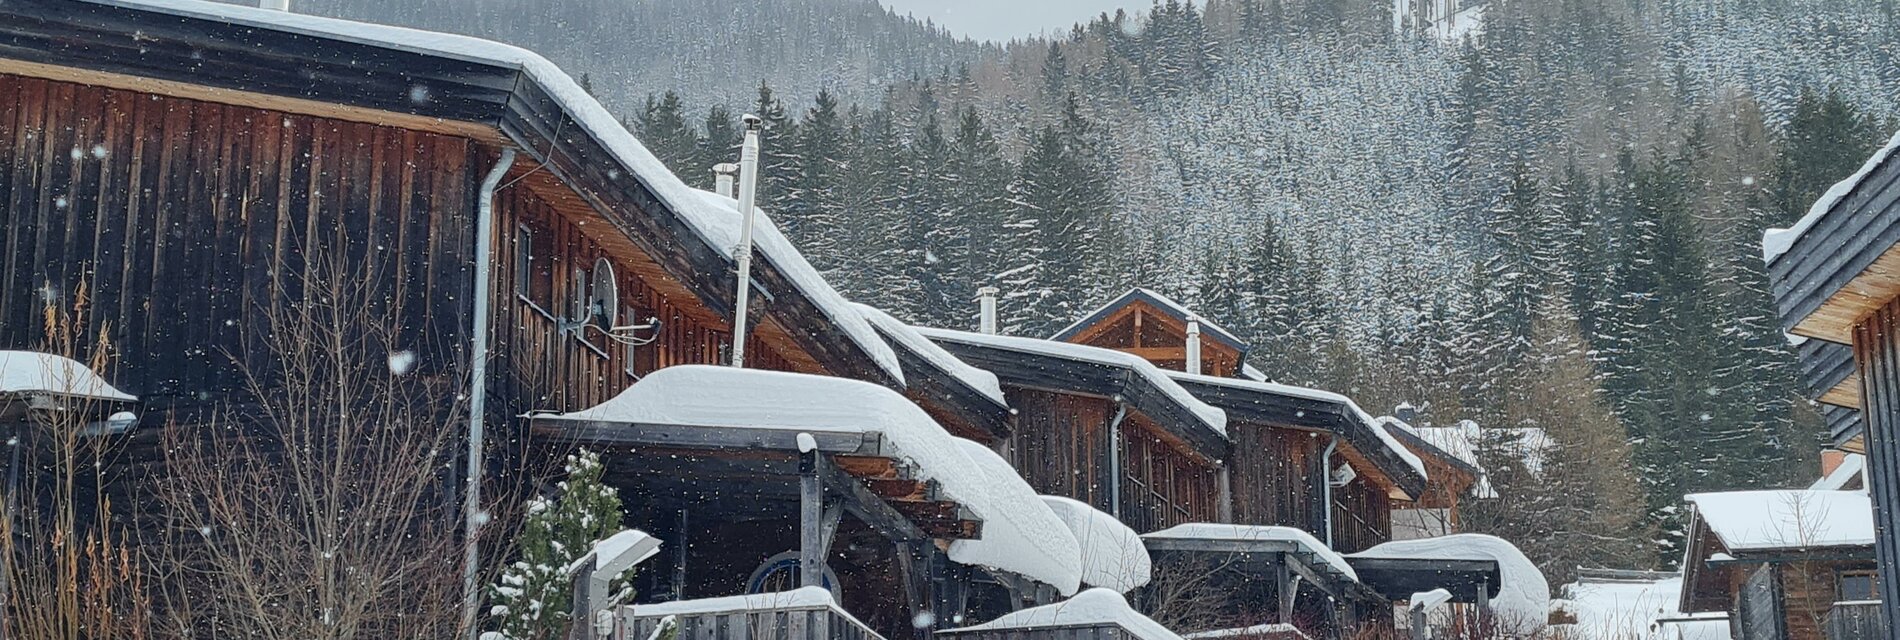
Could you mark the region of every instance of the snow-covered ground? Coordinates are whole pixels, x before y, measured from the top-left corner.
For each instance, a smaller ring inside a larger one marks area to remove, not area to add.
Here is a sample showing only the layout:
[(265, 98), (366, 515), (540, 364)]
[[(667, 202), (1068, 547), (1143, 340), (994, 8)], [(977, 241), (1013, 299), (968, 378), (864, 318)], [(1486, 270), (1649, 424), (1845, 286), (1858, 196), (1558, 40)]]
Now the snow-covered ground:
[(1726, 619), (1678, 621), (1685, 617), (1678, 607), (1682, 578), (1673, 577), (1655, 581), (1586, 581), (1564, 585), (1561, 592), (1565, 597), (1555, 605), (1575, 616), (1575, 624), (1560, 626), (1556, 631), (1565, 633), (1570, 640), (1725, 640), (1730, 637)]

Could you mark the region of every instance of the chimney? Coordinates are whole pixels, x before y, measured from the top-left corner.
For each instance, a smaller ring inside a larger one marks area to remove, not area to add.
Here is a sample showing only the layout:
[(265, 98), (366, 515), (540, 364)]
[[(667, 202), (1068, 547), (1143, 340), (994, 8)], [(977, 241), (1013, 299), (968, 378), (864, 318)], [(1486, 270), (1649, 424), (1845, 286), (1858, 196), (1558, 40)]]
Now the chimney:
[(985, 286), (977, 289), (980, 310), (979, 319), (979, 333), (994, 335), (998, 333), (997, 324), (997, 302), (996, 297), (999, 291), (995, 286)]
[(1190, 315), (1187, 319), (1185, 354), (1185, 372), (1198, 375), (1202, 373), (1201, 350), (1202, 346), (1201, 333), (1201, 321), (1198, 316)]
[(741, 119), (745, 129), (740, 163), (737, 207), (741, 219), (740, 242), (734, 249), (737, 265), (737, 289), (731, 348), (731, 366), (744, 369), (745, 350), (748, 336), (748, 305), (751, 286), (750, 276), (755, 215), (755, 199), (759, 168), (760, 134), (763, 127), (763, 119), (747, 113)]
[(717, 163), (713, 168), (715, 175), (715, 190), (719, 195), (730, 198), (736, 197), (734, 191), (735, 177), (739, 172), (740, 168), (737, 163)]
[(1845, 460), (1847, 453), (1837, 449), (1823, 449), (1821, 452), (1821, 467), (1820, 471), (1822, 478), (1831, 474), (1841, 466)]
[(1409, 425), (1418, 426), (1416, 422), (1417, 412), (1416, 408), (1408, 402), (1399, 405), (1395, 407), (1393, 416)]
[(289, 12), (289, 0), (258, 0), (258, 8)]

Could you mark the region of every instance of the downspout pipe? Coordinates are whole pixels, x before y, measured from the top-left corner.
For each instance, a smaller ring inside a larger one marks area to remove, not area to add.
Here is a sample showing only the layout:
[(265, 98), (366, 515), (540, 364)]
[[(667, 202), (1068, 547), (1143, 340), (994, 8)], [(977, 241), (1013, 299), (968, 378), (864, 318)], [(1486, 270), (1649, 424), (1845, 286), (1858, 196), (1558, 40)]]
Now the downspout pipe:
[(1328, 444), (1323, 451), (1321, 458), (1322, 475), (1320, 479), (1323, 493), (1323, 503), (1321, 507), (1321, 520), (1324, 530), (1324, 542), (1329, 549), (1333, 548), (1334, 542), (1332, 483), (1332, 467), (1331, 460), (1337, 448), (1338, 442), (1337, 434), (1330, 436)]
[(1126, 417), (1127, 403), (1118, 395), (1115, 399), (1116, 405), (1116, 412), (1107, 424), (1109, 445), (1108, 452), (1109, 457), (1108, 484), (1110, 503), (1110, 514), (1119, 519), (1122, 515), (1121, 502), (1122, 466), (1121, 462), (1119, 429)]
[(494, 196), (500, 182), (516, 159), (516, 150), (504, 147), (496, 164), (484, 178), (478, 195), (476, 235), (474, 251), (474, 306), (470, 342), (469, 420), (465, 502), (465, 552), (463, 572), (464, 598), (462, 616), (464, 635), (472, 640), (477, 637), (476, 620), (480, 602), (480, 591), (477, 582), (480, 567), (479, 534), (485, 519), (481, 506), (481, 482), (484, 471), (484, 421), (487, 367), (489, 350), (491, 280), (494, 236)]

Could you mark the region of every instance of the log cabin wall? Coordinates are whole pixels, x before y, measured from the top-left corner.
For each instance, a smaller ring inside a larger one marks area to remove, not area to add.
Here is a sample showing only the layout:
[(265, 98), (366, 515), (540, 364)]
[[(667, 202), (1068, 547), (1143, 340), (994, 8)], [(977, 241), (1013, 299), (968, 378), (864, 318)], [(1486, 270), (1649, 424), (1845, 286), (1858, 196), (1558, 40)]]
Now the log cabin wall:
[(1322, 507), (1324, 495), (1319, 477), (1319, 458), (1326, 439), (1311, 432), (1229, 422), (1228, 431), (1235, 442), (1233, 460), (1231, 464), (1234, 519), (1241, 524), (1290, 526), (1302, 529), (1322, 538), (1325, 534)]
[(1383, 489), (1368, 481), (1363, 474), (1345, 486), (1333, 488), (1333, 549), (1341, 553), (1354, 553), (1389, 540), (1391, 533), (1391, 500)]
[(240, 386), (244, 369), (268, 370), (268, 352), (252, 340), (266, 305), (303, 296), (299, 275), (314, 270), (315, 256), (346, 260), (353, 273), (372, 274), (361, 282), (372, 313), (401, 320), (400, 342), (417, 352), (419, 371), (426, 373), (461, 359), (470, 306), (476, 144), (462, 138), (250, 108), (0, 74), (0, 266), (0, 347), (33, 348), (42, 337), (38, 318), (48, 295), (66, 304), (83, 283), (92, 304), (90, 330), (111, 340), (116, 357), (109, 379), (121, 389), (153, 402), (211, 400)]
[[(1894, 533), (1900, 530), (1900, 364), (1900, 298), (1894, 298), (1861, 320), (1852, 331), (1854, 357), (1861, 379), (1861, 413), (1866, 423), (1865, 435), (1867, 484), (1872, 498), (1873, 520), (1877, 535), (1874, 542), (1881, 585), (1900, 585), (1900, 536)], [(1882, 598), (1882, 614), (1894, 628), (1900, 628), (1900, 596)]]

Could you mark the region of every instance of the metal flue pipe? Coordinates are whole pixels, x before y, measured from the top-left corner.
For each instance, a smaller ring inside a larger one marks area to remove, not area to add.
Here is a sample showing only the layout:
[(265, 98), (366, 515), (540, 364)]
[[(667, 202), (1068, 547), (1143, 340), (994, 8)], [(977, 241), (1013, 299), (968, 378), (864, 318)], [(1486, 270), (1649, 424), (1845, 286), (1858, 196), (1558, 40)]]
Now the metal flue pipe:
[(1185, 352), (1185, 371), (1192, 374), (1202, 374), (1201, 331), (1201, 320), (1196, 316), (1189, 316), (1187, 322)]
[(760, 135), (763, 125), (762, 118), (747, 113), (743, 118), (745, 133), (739, 170), (739, 188), (738, 205), (742, 221), (740, 243), (734, 250), (738, 268), (736, 304), (734, 317), (731, 366), (743, 368), (748, 330), (748, 309), (756, 193), (759, 169)]
[(997, 326), (997, 300), (998, 288), (991, 286), (985, 286), (978, 289), (979, 311), (979, 329), (980, 333), (993, 335), (998, 333)]
[(713, 168), (715, 175), (715, 190), (719, 195), (729, 198), (735, 197), (734, 191), (735, 177), (740, 172), (740, 165), (733, 163), (718, 163)]

